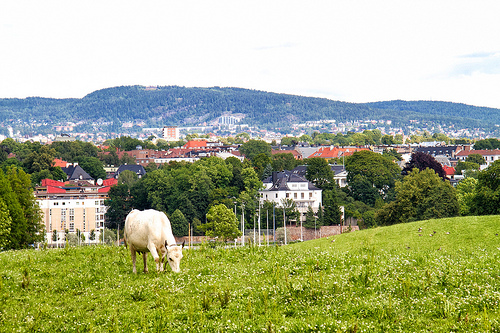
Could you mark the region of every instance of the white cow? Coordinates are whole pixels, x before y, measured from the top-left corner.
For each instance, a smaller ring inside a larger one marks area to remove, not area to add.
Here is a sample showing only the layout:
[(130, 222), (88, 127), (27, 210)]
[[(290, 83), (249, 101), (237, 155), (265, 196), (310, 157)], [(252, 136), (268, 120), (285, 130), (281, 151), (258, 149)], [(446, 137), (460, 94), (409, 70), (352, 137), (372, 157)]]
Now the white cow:
[(163, 262), (166, 254), (171, 268), (175, 272), (180, 272), (180, 261), (183, 256), (182, 251), (184, 244), (177, 246), (171, 229), (171, 225), (167, 216), (162, 212), (150, 209), (143, 211), (133, 210), (128, 214), (125, 223), (124, 237), (125, 245), (130, 247), (133, 264), (133, 272), (136, 273), (136, 252), (142, 253), (144, 264), (144, 272), (148, 273), (147, 264), (147, 252), (151, 253), (156, 263), (157, 271), (163, 271)]

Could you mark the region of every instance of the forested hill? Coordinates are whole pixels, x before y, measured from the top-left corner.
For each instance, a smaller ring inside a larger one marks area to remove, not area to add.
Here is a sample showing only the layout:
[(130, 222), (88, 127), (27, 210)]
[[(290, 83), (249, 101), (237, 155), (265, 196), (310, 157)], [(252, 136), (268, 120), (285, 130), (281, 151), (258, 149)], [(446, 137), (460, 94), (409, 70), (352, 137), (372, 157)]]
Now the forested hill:
[(67, 122), (86, 123), (113, 124), (115, 128), (128, 121), (144, 121), (146, 127), (159, 127), (164, 125), (195, 126), (212, 122), (223, 114), (238, 114), (243, 117), (242, 123), (269, 129), (287, 129), (294, 123), (303, 123), (307, 121), (334, 119), (338, 122), (357, 120), (380, 119), (391, 119), (394, 124), (405, 123), (411, 119), (456, 125), (462, 127), (476, 127), (491, 128), (496, 124), (500, 124), (500, 110), (443, 102), (411, 102), (399, 101), (356, 104), (323, 99), (236, 88), (188, 88), (175, 86), (161, 87), (126, 86), (98, 90), (80, 99), (52, 99), (35, 97), (23, 99), (0, 99), (0, 122), (5, 125), (15, 121), (32, 124), (44, 124), (48, 126)]

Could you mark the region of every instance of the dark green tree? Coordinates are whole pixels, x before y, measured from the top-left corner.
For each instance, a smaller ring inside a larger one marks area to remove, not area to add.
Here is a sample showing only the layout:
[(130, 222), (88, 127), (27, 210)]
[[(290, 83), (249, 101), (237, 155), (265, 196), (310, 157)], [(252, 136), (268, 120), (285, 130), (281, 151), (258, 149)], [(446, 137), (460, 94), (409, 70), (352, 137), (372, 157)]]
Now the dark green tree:
[(325, 187), (328, 183), (332, 183), (334, 176), (333, 172), (325, 159), (316, 157), (305, 160), (307, 167), (305, 178), (311, 182), (316, 186), (320, 188)]
[(0, 198), (0, 251), (7, 249), (8, 246), (10, 242), (10, 236), (11, 226), (12, 220), (9, 214), (9, 211), (6, 205), (1, 197)]
[[(390, 191), (394, 186), (395, 181), (400, 173), (400, 169), (398, 165), (391, 160), (379, 154), (365, 150), (356, 152), (346, 159), (345, 169), (348, 173), (347, 178), (347, 182), (353, 195), (358, 198), (363, 198), (367, 199), (367, 204), (374, 204), (374, 193), (372, 186), (382, 199), (386, 199)], [(368, 191), (368, 193), (363, 193), (363, 191)]]
[(443, 180), (431, 169), (428, 168), (421, 171), (416, 169), (408, 174), (403, 180), (396, 183), (396, 200), (386, 205), (376, 212), (375, 218), (378, 225), (387, 225), (436, 218), (452, 217), (459, 215), (459, 205), (455, 189), (447, 180)]
[(252, 164), (257, 175), (259, 179), (262, 179), (264, 171), (267, 165), (271, 164), (271, 160), (270, 157), (263, 153), (262, 153), (255, 156), (254, 157), (252, 161)]
[(458, 175), (466, 174), (470, 172), (471, 171), (478, 171), (480, 167), (479, 164), (472, 162), (464, 161), (460, 161), (456, 164), (455, 169), (455, 174)]
[(340, 209), (335, 191), (329, 190), (325, 190), (323, 193), (323, 225), (331, 226), (340, 224), (342, 222), (341, 220), (342, 214)]
[(486, 162), (484, 158), (481, 154), (472, 154), (468, 155), (465, 161), (475, 163), (479, 165), (483, 165), (487, 163)]
[(183, 213), (178, 209), (176, 209), (172, 214), (170, 217), (170, 220), (173, 234), (176, 236), (187, 236), (188, 234), (189, 225), (187, 220)]
[(125, 171), (121, 172), (117, 180), (119, 184), (126, 184), (129, 189), (139, 180), (138, 176), (135, 172), (128, 170), (123, 170)]
[(499, 149), (500, 147), (500, 140), (499, 140), (495, 138), (487, 138), (489, 139), (480, 140), (475, 142), (474, 146), (474, 150), (490, 150)]
[(279, 154), (274, 154), (272, 157), (272, 167), (273, 171), (293, 170), (297, 165), (297, 161), (292, 153), (277, 153)]
[(120, 183), (111, 187), (108, 193), (109, 198), (105, 201), (105, 205), (108, 207), (105, 215), (107, 223), (107, 226), (114, 229), (120, 227), (120, 229), (123, 229), (126, 217), (132, 209), (132, 205), (129, 192), (129, 187), (125, 184)]
[(485, 215), (500, 214), (500, 159), (492, 163), (489, 167), (478, 174), (478, 181), (474, 191), (474, 195), (471, 201), (470, 213), (474, 215)]
[(316, 217), (313, 210), (311, 206), (309, 206), (307, 211), (306, 214), (306, 218), (303, 224), (303, 227), (312, 229), (316, 227), (317, 226)]
[(254, 140), (252, 139), (247, 142), (242, 144), (239, 149), (239, 150), (243, 156), (244, 156), (251, 161), (253, 161), (254, 157), (260, 154), (264, 154), (268, 156), (270, 159), (272, 149), (271, 145), (261, 140)]
[(96, 180), (100, 178), (101, 179), (106, 179), (106, 173), (103, 167), (103, 165), (101, 161), (96, 157), (84, 157), (86, 156), (77, 158), (77, 161), (81, 168), (87, 172), (90, 176)]

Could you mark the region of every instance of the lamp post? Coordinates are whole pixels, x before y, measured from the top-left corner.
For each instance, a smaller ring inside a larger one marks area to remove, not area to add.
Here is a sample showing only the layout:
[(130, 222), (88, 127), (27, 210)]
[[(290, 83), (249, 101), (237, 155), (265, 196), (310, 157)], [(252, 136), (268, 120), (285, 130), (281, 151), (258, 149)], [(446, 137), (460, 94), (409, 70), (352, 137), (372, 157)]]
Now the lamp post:
[(284, 240), (286, 246), (287, 244), (287, 236), (286, 223), (285, 206), (283, 202), (283, 216), (284, 222), (283, 220), (284, 224)]
[(244, 241), (244, 203), (242, 203), (242, 210), (241, 225), (242, 235), (241, 242), (241, 246), (244, 246), (245, 242)]
[(273, 201), (273, 242), (275, 246), (276, 244), (276, 238), (275, 231), (276, 227), (275, 222), (275, 204)]

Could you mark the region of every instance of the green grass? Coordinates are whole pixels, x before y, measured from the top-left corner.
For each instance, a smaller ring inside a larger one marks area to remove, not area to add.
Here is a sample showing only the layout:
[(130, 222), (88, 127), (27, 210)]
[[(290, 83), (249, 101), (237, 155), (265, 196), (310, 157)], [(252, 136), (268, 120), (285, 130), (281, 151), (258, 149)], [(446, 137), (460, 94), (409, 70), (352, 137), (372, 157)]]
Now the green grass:
[(185, 251), (179, 275), (168, 270), (161, 274), (153, 273), (154, 263), (149, 255), (150, 274), (144, 274), (139, 262), (137, 275), (133, 274), (129, 252), (123, 247), (95, 247), (41, 250), (12, 251), (0, 253), (0, 332), (52, 332), (59, 331), (84, 332), (396, 332), (500, 332), (500, 235), (500, 216), (486, 216), (424, 221), (356, 232), (283, 247), (222, 249), (202, 248), (198, 250)]

